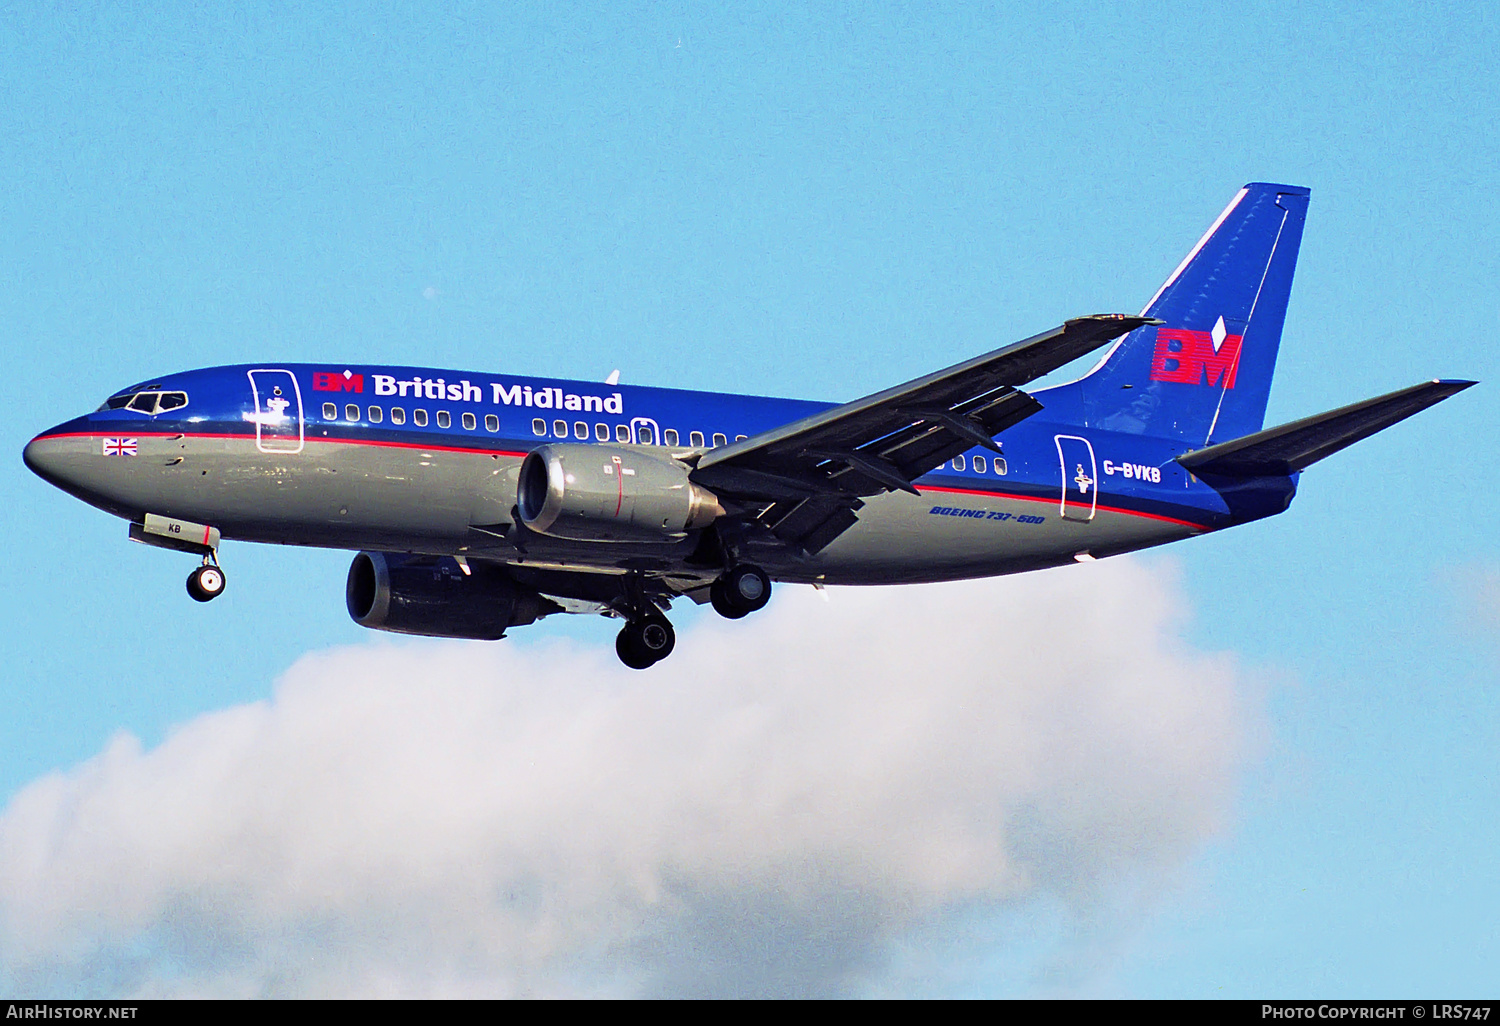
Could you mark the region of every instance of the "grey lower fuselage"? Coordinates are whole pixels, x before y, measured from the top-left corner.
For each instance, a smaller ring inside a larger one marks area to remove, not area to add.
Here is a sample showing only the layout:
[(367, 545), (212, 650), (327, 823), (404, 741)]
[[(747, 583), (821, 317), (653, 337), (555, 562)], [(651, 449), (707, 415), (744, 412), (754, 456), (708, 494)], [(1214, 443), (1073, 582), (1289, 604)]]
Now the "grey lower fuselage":
[[(43, 475), (86, 501), (132, 521), (150, 513), (214, 525), (225, 538), (257, 542), (472, 557), (517, 566), (611, 572), (638, 570), (675, 582), (671, 590), (687, 592), (719, 571), (692, 564), (694, 537), (650, 543), (581, 543), (530, 535), (517, 528), (514, 514), (519, 463), (538, 440), (486, 439), (486, 447), (464, 446), (462, 437), (364, 443), (345, 430), (334, 439), (311, 418), (297, 452), (264, 451), (255, 437), (90, 416), (62, 425), (32, 442), (26, 457)], [(1220, 525), (1228, 510), (1204, 508), (1204, 489), (1170, 461), (1173, 452), (1145, 439), (1094, 431), (1092, 442), (1075, 425), (1049, 425), (1034, 419), (1002, 435), (1007, 458), (997, 464), (981, 449), (967, 457), (963, 474), (949, 466), (916, 482), (920, 495), (894, 492), (868, 498), (856, 525), (812, 557), (770, 547), (755, 557), (775, 579), (836, 584), (890, 584), (948, 580), (1012, 573), (1170, 542)], [(1090, 477), (1105, 489), (1084, 505), (1069, 506), (1061, 438), (1082, 440)], [(1102, 473), (1110, 454), (1155, 467), (1160, 481)], [(106, 440), (129, 433), (136, 455), (126, 458), (103, 456)], [(684, 447), (628, 446), (645, 454), (668, 456)], [(1150, 512), (1139, 508), (1142, 489), (1159, 494)], [(974, 460), (986, 460), (982, 476), (970, 470)], [(1110, 484), (1130, 485), (1111, 495)]]

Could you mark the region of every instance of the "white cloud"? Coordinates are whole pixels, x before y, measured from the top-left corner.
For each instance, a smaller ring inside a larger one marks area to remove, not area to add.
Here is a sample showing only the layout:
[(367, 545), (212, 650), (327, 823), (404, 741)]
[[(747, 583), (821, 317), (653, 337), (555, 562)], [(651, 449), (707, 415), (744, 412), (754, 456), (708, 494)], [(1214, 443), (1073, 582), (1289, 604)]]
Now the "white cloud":
[(643, 674), (619, 668), (608, 645), (378, 643), (305, 656), (279, 682), (272, 700), (198, 717), (150, 752), (123, 734), (87, 764), (28, 785), (0, 816), (0, 979), (10, 991), (301, 995), (554, 994), (838, 994), (886, 980), (893, 944), (984, 908), (1043, 899), (1087, 917), (1176, 868), (1225, 821), (1249, 716), (1231, 660), (1190, 650), (1177, 636), (1183, 613), (1171, 576), (1124, 558), (1023, 577), (943, 586), (835, 591), (827, 604), (804, 589), (783, 588), (767, 611), (734, 624), (710, 618), (683, 632), (672, 659)]

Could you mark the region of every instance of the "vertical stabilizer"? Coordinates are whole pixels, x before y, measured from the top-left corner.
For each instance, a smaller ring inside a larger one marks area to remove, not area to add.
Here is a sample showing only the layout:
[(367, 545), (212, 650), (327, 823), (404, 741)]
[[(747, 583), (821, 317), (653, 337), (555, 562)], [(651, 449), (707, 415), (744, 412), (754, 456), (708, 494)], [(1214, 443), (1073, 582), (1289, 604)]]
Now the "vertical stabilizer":
[(1078, 382), (1086, 424), (1109, 430), (1177, 438), (1199, 447), (1261, 430), (1309, 198), (1306, 188), (1260, 183), (1245, 185), (1147, 305), (1143, 313), (1164, 323), (1137, 329), (1120, 341), (1091, 373)]

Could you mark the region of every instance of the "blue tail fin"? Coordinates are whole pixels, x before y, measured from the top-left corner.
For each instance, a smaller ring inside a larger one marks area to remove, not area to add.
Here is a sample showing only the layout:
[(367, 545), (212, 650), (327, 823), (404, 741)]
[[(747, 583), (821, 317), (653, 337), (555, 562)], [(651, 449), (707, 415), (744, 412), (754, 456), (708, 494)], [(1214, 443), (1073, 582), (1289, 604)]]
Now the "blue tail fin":
[(1248, 435), (1262, 428), (1309, 197), (1305, 188), (1253, 182), (1242, 189), (1149, 303), (1143, 313), (1165, 323), (1137, 329), (1121, 339), (1093, 371), (1077, 383), (1087, 426), (1180, 439), (1196, 447)]

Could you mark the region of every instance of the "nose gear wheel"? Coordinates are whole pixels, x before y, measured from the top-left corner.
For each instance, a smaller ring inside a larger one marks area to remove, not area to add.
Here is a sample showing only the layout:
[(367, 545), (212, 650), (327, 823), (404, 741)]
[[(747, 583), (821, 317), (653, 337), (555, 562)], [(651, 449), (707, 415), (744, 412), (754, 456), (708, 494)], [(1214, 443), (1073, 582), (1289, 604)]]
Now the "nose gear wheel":
[(226, 577), (217, 563), (207, 560), (189, 575), (186, 584), (189, 595), (198, 602), (208, 602), (222, 594), (226, 585)]

